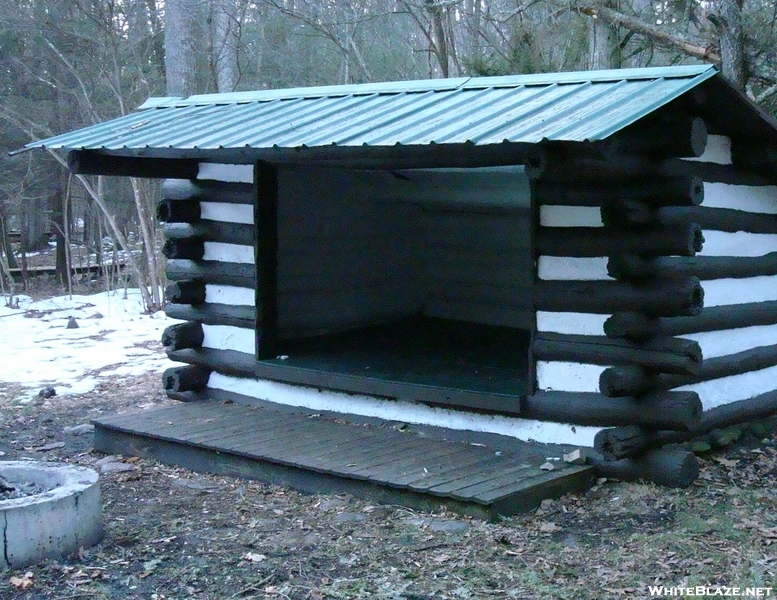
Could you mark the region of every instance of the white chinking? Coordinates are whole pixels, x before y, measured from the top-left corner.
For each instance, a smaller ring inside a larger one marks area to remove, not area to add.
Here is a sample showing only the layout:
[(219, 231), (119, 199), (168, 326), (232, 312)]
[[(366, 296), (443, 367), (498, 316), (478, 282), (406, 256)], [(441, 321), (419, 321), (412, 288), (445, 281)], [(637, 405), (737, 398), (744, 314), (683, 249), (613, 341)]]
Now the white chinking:
[(231, 263), (254, 264), (255, 260), (253, 246), (249, 246), (216, 242), (210, 242), (206, 241), (204, 244), (204, 251), (203, 260), (226, 262)]
[(201, 219), (242, 224), (254, 224), (253, 205), (247, 204), (240, 204), (217, 202), (204, 202), (200, 202), (201, 215)]
[(704, 242), (703, 249), (697, 254), (703, 256), (727, 256), (750, 257), (762, 256), (777, 250), (777, 234), (769, 234), (751, 233), (743, 231), (735, 232), (727, 232), (703, 229)]
[(255, 353), (255, 340), (256, 338), (254, 329), (249, 329), (230, 326), (206, 325), (202, 325), (204, 336), (203, 347), (226, 350), (232, 350), (249, 354)]
[(755, 302), (761, 302), (777, 300), (777, 276), (759, 276), (748, 278), (730, 278), (701, 281), (704, 292), (704, 306), (708, 307), (741, 304)]
[(770, 214), (777, 214), (777, 186), (751, 186), (704, 182), (704, 200), (702, 204), (704, 207), (733, 209), (748, 212)]
[(777, 381), (777, 365), (763, 369), (720, 378), (703, 382), (686, 385), (675, 389), (679, 391), (694, 391), (699, 394), (704, 410), (738, 401), (749, 399), (761, 394), (769, 392), (775, 389), (775, 381)]
[(227, 182), (246, 183), (253, 183), (254, 165), (248, 165), (225, 164), (213, 163), (199, 163), (198, 179), (214, 180)]
[(536, 375), (539, 390), (548, 391), (552, 390), (570, 392), (599, 392), (599, 377), (607, 367), (598, 365), (556, 361), (538, 361), (536, 365)]
[(573, 206), (541, 205), (540, 208), (540, 225), (547, 227), (603, 227), (603, 223), (601, 217), (601, 211), (599, 207)]
[(536, 315), (537, 319), (537, 330), (541, 332), (548, 332), (564, 334), (591, 335), (600, 336), (604, 335), (604, 331), (603, 326), (609, 315), (591, 314), (587, 313), (557, 312), (537, 311)]
[(761, 325), (735, 329), (721, 330), (684, 335), (681, 337), (697, 341), (701, 347), (703, 358), (707, 359), (734, 354), (758, 347), (777, 344), (777, 325)]
[(613, 280), (607, 272), (608, 257), (602, 257), (587, 258), (567, 257), (540, 256), (538, 262), (538, 277), (542, 280)]
[(206, 284), (206, 303), (225, 304), (244, 306), (255, 306), (255, 297), (256, 293), (254, 289), (234, 286), (210, 284)]
[(720, 135), (709, 135), (706, 147), (703, 153), (700, 157), (686, 158), (684, 160), (700, 162), (705, 162), (728, 165), (732, 164), (731, 145), (731, 141), (729, 137)]
[(208, 387), (290, 406), (302, 407), (317, 411), (327, 411), (373, 417), (388, 420), (455, 429), (491, 433), (513, 437), (525, 441), (532, 440), (542, 443), (567, 444), (592, 447), (595, 435), (603, 428), (563, 424), (492, 415), (485, 415), (427, 406), (419, 404), (342, 393), (249, 378), (232, 377), (213, 372), (210, 376)]

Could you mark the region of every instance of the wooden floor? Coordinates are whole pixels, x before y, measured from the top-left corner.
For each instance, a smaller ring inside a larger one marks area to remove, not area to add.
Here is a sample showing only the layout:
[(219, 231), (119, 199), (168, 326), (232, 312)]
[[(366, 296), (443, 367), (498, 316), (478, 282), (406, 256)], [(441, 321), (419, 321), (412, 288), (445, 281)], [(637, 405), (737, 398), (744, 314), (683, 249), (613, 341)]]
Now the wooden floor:
[(421, 510), (437, 510), (442, 506), (458, 512), (484, 518), (515, 514), (534, 508), (543, 499), (586, 488), (591, 484), (592, 470), (588, 467), (570, 466), (557, 461), (554, 471), (543, 471), (538, 466), (546, 460), (536, 449), (512, 452), (498, 452), (483, 446), (443, 440), (387, 428), (353, 424), (317, 415), (275, 411), (253, 406), (206, 401), (188, 403), (132, 414), (104, 417), (95, 420), (95, 448), (103, 452), (149, 457), (195, 470), (256, 479), (313, 493), (348, 493), (378, 502), (406, 505)]

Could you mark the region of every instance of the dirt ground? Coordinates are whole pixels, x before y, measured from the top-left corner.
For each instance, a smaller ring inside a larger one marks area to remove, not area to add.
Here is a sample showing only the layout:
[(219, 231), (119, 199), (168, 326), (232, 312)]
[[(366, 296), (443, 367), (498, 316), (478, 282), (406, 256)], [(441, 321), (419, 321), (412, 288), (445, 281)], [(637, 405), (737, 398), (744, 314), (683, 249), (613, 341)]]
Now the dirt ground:
[[(105, 532), (102, 543), (69, 558), (0, 574), (0, 599), (193, 599), (454, 598), (649, 598), (648, 585), (686, 586), (691, 585), (772, 586), (777, 580), (777, 437), (772, 434), (762, 439), (747, 438), (735, 447), (703, 455), (701, 478), (689, 490), (671, 490), (647, 484), (602, 482), (585, 494), (547, 501), (534, 513), (492, 524), (445, 513), (423, 514), (397, 506), (378, 506), (347, 496), (312, 496), (255, 482), (196, 473), (146, 460), (122, 457), (123, 470), (106, 472), (101, 475)], [(70, 429), (106, 413), (138, 410), (171, 402), (161, 391), (158, 374), (106, 382), (90, 394), (52, 398), (28, 404), (17, 403), (14, 385), (0, 384), (0, 458), (64, 461), (97, 468), (103, 456), (91, 449), (91, 433)]]
[[(504, 598), (550, 599), (649, 598), (648, 585), (774, 586), (777, 593), (777, 437), (774, 433), (745, 436), (737, 445), (701, 455), (701, 477), (687, 490), (665, 489), (650, 484), (601, 481), (587, 493), (547, 502), (533, 513), (492, 524), (443, 512), (425, 514), (397, 506), (381, 506), (347, 496), (311, 496), (257, 482), (207, 475), (132, 457), (109, 459), (93, 450), (89, 419), (118, 412), (137, 411), (173, 402), (163, 394), (159, 374), (111, 379), (89, 394), (53, 397), (22, 405), (18, 387), (0, 381), (0, 460), (30, 459), (60, 461), (101, 469), (105, 537), (100, 544), (65, 559), (0, 573), (0, 600), (91, 599), (185, 600), (371, 598), (385, 599)], [(39, 281), (36, 297), (48, 294)]]

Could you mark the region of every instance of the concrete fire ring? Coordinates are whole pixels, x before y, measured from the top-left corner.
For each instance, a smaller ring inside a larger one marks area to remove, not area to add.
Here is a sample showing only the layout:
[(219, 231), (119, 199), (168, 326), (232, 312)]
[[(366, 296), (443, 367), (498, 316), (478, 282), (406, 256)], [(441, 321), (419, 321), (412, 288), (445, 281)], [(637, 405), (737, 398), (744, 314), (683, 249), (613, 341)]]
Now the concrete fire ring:
[(47, 558), (63, 557), (98, 543), (102, 536), (102, 523), (99, 475), (92, 469), (59, 463), (26, 461), (0, 461), (0, 475), (11, 483), (30, 482), (43, 488), (44, 492), (19, 498), (0, 501), (0, 526), (2, 533), (2, 553), (0, 557), (0, 570), (30, 565)]

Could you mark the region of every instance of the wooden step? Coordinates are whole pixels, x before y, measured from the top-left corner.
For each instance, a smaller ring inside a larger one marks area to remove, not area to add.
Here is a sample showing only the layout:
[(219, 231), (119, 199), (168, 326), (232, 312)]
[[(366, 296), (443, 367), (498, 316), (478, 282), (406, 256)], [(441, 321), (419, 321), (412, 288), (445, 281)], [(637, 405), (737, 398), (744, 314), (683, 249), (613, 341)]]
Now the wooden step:
[(573, 466), (558, 462), (551, 472), (538, 468), (546, 459), (534, 446), (518, 442), (514, 451), (497, 451), (487, 447), (373, 426), (361, 425), (323, 415), (276, 411), (261, 407), (211, 401), (185, 403), (136, 413), (103, 417), (95, 420), (95, 449), (106, 453), (142, 456), (194, 470), (255, 479), (312, 493), (348, 493), (377, 502), (406, 505), (419, 510), (437, 510), (443, 508), (483, 518), (512, 515), (536, 507), (543, 499), (586, 489), (593, 479), (592, 467)]

